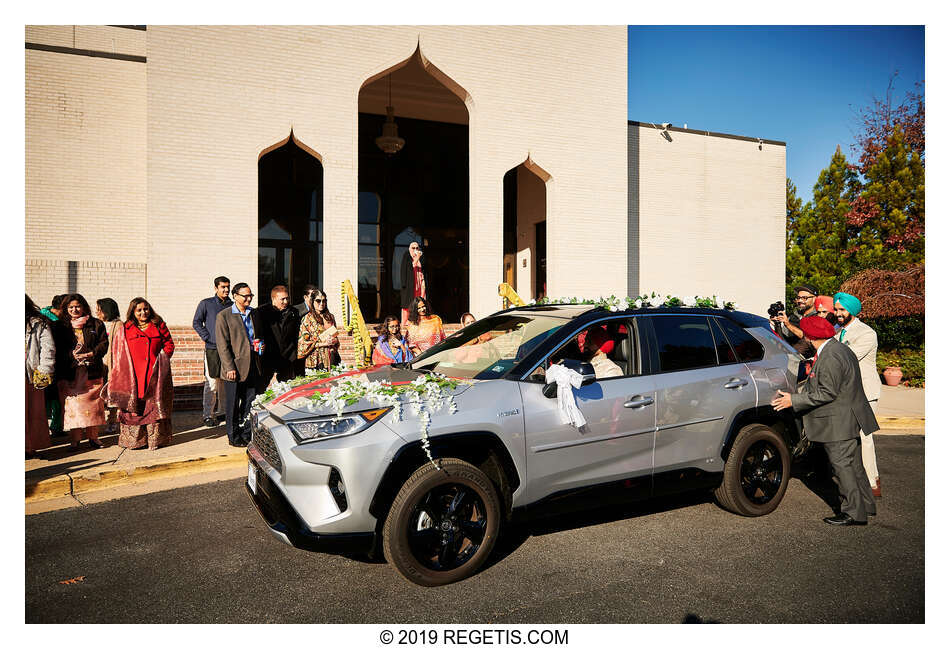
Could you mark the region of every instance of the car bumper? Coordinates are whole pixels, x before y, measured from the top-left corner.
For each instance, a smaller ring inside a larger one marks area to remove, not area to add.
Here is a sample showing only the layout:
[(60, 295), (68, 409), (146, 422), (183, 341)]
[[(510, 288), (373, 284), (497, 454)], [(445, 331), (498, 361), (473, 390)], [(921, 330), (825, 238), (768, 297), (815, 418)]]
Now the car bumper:
[(326, 534), (316, 533), (309, 529), (282, 492), (268, 475), (268, 465), (258, 450), (248, 447), (249, 471), (255, 471), (255, 479), (253, 488), (248, 480), (245, 481), (245, 490), (263, 520), (273, 535), (283, 542), (297, 548), (334, 554), (367, 553), (373, 549), (376, 541), (374, 532), (335, 534)]

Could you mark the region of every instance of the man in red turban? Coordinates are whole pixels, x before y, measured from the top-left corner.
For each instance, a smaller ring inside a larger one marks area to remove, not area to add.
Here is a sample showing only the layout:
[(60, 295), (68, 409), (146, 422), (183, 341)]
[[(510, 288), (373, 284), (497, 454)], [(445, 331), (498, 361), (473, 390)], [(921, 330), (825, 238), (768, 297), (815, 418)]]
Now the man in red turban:
[(835, 475), (841, 499), (840, 513), (823, 519), (827, 523), (834, 525), (867, 525), (867, 517), (876, 514), (876, 508), (870, 485), (864, 473), (860, 435), (862, 430), (868, 434), (880, 429), (865, 396), (857, 357), (848, 347), (834, 339), (834, 327), (824, 318), (812, 317), (802, 319), (800, 325), (805, 337), (816, 349), (815, 363), (810, 374), (797, 395), (778, 391), (771, 403), (776, 410), (791, 408), (802, 416), (805, 434), (811, 441), (823, 444)]
[(615, 344), (610, 338), (605, 327), (601, 326), (596, 326), (578, 335), (578, 346), (584, 353), (591, 354), (590, 362), (593, 367), (596, 379), (619, 376), (623, 376), (623, 370), (607, 356), (614, 348)]

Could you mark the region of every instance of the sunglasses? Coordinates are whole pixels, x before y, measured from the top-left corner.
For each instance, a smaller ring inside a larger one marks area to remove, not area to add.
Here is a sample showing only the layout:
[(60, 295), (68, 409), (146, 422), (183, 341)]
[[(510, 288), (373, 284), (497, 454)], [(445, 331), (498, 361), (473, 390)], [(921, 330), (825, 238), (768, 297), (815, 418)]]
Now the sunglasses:
[(238, 294), (236, 293), (235, 295), (244, 299), (249, 300), (253, 298), (255, 294), (251, 293), (243, 294)]
[(323, 298), (313, 298), (313, 302), (318, 303), (325, 303), (327, 299)]

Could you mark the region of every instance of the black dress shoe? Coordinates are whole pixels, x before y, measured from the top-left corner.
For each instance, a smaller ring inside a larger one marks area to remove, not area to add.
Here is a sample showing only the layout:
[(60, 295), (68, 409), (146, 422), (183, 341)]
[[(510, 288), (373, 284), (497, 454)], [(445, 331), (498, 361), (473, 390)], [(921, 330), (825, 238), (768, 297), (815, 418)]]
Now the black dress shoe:
[(209, 428), (215, 426), (215, 421), (213, 417), (204, 417), (203, 422), (204, 426)]
[(842, 513), (835, 516), (823, 518), (823, 521), (829, 524), (841, 526), (852, 525), (867, 525), (867, 521), (858, 521), (854, 519), (849, 515), (845, 513)]

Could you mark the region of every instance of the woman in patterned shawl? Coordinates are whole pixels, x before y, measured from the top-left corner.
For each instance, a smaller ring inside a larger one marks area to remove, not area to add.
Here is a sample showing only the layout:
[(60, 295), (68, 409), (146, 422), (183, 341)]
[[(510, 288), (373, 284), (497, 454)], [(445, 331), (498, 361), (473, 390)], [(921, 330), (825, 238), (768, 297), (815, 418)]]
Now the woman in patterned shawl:
[(441, 319), (437, 315), (432, 315), (427, 299), (418, 296), (413, 301), (409, 310), (409, 318), (408, 329), (406, 337), (410, 348), (414, 355), (420, 354), (439, 342), (446, 340)]
[(326, 294), (321, 289), (315, 289), (310, 309), (301, 321), (298, 342), (297, 355), (299, 359), (305, 359), (305, 368), (326, 370), (340, 362), (338, 350), (339, 345), (334, 316), (328, 311)]

